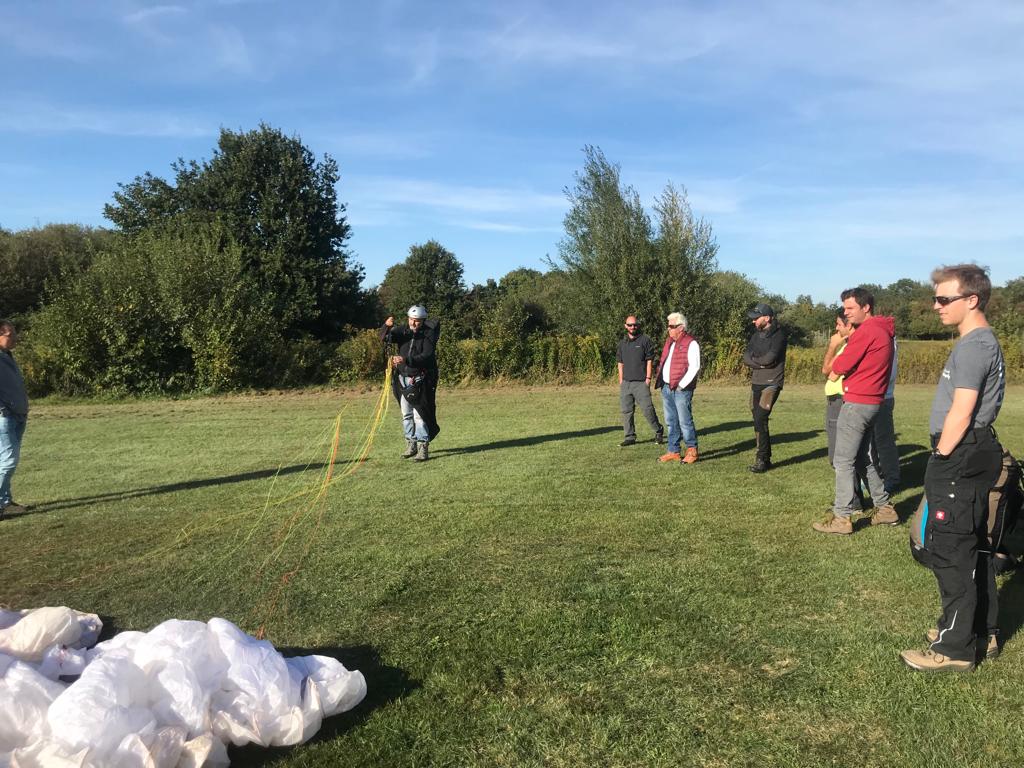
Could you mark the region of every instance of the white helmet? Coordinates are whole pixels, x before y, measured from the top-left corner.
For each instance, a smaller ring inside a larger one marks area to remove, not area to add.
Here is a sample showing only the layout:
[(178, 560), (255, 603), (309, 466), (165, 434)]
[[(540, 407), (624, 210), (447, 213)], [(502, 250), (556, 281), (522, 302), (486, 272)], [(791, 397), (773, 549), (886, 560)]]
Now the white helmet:
[(427, 318), (427, 309), (421, 305), (414, 305), (409, 308), (407, 315), (409, 318), (423, 320)]

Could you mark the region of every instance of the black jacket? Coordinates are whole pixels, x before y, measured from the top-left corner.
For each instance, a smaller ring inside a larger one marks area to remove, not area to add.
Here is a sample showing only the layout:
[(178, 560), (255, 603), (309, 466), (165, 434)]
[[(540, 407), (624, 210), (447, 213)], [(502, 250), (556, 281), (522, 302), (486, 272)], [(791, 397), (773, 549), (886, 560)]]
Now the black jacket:
[(748, 342), (743, 358), (743, 363), (752, 369), (752, 384), (782, 387), (784, 382), (784, 370), (788, 341), (788, 333), (783, 329), (774, 318), (766, 330), (756, 330)]
[[(431, 441), (439, 434), (440, 430), (436, 415), (436, 392), (439, 376), (436, 355), (436, 345), (440, 335), (440, 324), (438, 320), (426, 319), (420, 330), (414, 332), (407, 326), (382, 327), (378, 333), (382, 341), (399, 344), (398, 354), (404, 359), (397, 369), (400, 374), (409, 377), (423, 377), (423, 397), (413, 406), (427, 425), (428, 436)], [(392, 389), (395, 399), (400, 402), (402, 397), (402, 387), (397, 376), (392, 376)]]
[(403, 363), (398, 366), (398, 373), (407, 376), (420, 376), (430, 372), (437, 373), (436, 344), (440, 334), (440, 324), (438, 320), (427, 319), (419, 330), (414, 332), (407, 326), (381, 327), (379, 334), (382, 341), (398, 344), (398, 353), (403, 359)]

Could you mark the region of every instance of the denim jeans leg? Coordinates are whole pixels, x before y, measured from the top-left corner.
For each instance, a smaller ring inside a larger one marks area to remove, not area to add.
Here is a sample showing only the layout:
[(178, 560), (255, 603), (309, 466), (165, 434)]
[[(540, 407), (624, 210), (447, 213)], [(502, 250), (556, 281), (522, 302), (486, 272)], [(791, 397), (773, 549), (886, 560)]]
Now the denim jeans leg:
[(692, 416), (692, 400), (693, 390), (676, 391), (676, 401), (679, 420), (681, 425), (682, 439), (686, 446), (696, 448), (697, 446), (697, 435), (694, 422)]
[[(880, 406), (856, 403), (844, 402), (842, 406), (837, 420), (835, 450), (833, 461), (835, 472), (835, 495), (833, 511), (837, 517), (848, 517), (861, 508), (856, 491), (858, 457), (863, 457), (866, 453), (872, 423)], [(883, 490), (879, 486), (878, 490), (884, 501), (874, 500), (880, 505), (889, 502)], [(877, 473), (868, 472), (869, 485), (873, 478), (880, 486), (880, 480)]]
[(668, 439), (666, 451), (670, 453), (679, 453), (681, 437), (679, 417), (675, 401), (675, 394), (666, 383), (662, 389), (662, 396), (663, 412), (666, 424), (668, 428)]
[(0, 508), (12, 503), (11, 488), (11, 479), (17, 466), (20, 456), (21, 445), (26, 423), (25, 421), (11, 416), (0, 416)]

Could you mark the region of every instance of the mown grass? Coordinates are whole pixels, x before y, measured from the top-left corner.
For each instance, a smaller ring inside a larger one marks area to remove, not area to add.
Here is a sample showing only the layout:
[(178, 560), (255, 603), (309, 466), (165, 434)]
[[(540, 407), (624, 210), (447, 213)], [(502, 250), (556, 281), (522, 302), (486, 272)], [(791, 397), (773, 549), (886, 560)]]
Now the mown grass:
[[(1020, 766), (1024, 752), (1024, 654), (1022, 640), (1024, 577), (1002, 580), (1004, 655), (967, 676), (929, 677), (906, 670), (897, 652), (916, 645), (939, 611), (934, 579), (908, 556), (906, 527), (859, 530), (852, 538), (824, 537), (809, 530), (831, 501), (832, 477), (824, 457), (823, 404), (819, 387), (787, 387), (773, 416), (777, 469), (762, 477), (747, 472), (753, 449), (745, 387), (704, 386), (694, 400), (703, 459), (693, 467), (658, 465), (653, 442), (622, 450), (615, 387), (446, 389), (438, 397), (443, 431), (426, 466), (402, 461), (398, 415), (393, 408), (371, 458), (355, 475), (332, 486), (323, 523), (295, 529), (314, 546), (266, 623), (267, 637), (281, 648), (332, 654), (366, 674), (370, 693), (359, 709), (329, 721), (315, 742), (292, 750), (237, 750), (237, 765), (716, 766)], [(99, 613), (116, 629), (146, 629), (168, 618), (228, 617), (252, 632), (267, 576), (255, 566), (265, 555), (264, 500), (317, 480), (303, 465), (323, 459), (322, 437), (343, 402), (346, 445), (365, 424), (375, 392), (40, 406), (33, 413), (14, 490), (34, 513), (0, 523), (4, 551), (1, 601), (19, 607), (59, 603)], [(897, 508), (909, 515), (919, 492), (932, 387), (901, 387), (896, 412), (906, 483)], [(1024, 455), (1024, 390), (1012, 388), (1000, 419), (1000, 434), (1010, 449)], [(303, 508), (297, 501), (273, 508), (272, 523)], [(261, 532), (240, 546), (239, 535)]]

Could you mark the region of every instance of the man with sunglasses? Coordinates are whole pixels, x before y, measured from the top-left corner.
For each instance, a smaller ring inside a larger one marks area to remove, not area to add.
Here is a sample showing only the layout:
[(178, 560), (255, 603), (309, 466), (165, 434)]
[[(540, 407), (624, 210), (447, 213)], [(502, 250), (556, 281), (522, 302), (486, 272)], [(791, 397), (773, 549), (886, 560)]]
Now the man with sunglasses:
[(841, 297), (845, 317), (855, 328), (842, 353), (833, 358), (829, 380), (843, 379), (842, 391), (843, 397), (837, 421), (833, 462), (835, 473), (835, 494), (832, 515), (827, 522), (811, 524), (814, 530), (827, 534), (850, 535), (853, 531), (851, 516), (860, 510), (858, 467), (863, 469), (871, 498), (877, 510), (870, 520), (872, 525), (895, 525), (900, 521), (885, 488), (877, 463), (870, 460), (869, 448), (874, 426), (889, 386), (894, 356), (895, 323), (892, 317), (874, 315), (874, 296), (862, 286), (842, 292)]
[(630, 315), (625, 320), (626, 335), (620, 340), (617, 349), (617, 364), (620, 389), (620, 402), (624, 432), (624, 438), (620, 444), (621, 448), (636, 444), (634, 417), (635, 408), (638, 404), (640, 408), (655, 434), (655, 442), (661, 445), (664, 441), (664, 433), (653, 404), (650, 390), (653, 360), (655, 353), (655, 348), (651, 339), (641, 332), (636, 316)]
[(1003, 452), (991, 428), (1001, 407), (1005, 389), (1004, 362), (1000, 345), (986, 318), (985, 309), (991, 295), (991, 282), (982, 268), (972, 264), (936, 268), (931, 277), (935, 287), (934, 305), (944, 326), (956, 326), (960, 335), (940, 376), (931, 411), (929, 428), (933, 450), (925, 471), (924, 490), (926, 505), (924, 540), (930, 555), (928, 563), (938, 583), (942, 612), (936, 627), (927, 633), (928, 649), (903, 651), (901, 657), (908, 666), (919, 671), (971, 671), (979, 656), (990, 659), (998, 655), (998, 608), (995, 575), (987, 549), (988, 495), (999, 477)]
[(26, 508), (14, 502), (11, 493), (11, 480), (19, 461), (22, 441), (27, 423), (29, 404), (23, 376), (12, 354), (18, 340), (16, 328), (9, 320), (0, 319), (0, 518), (6, 513), (13, 514), (25, 513)]

